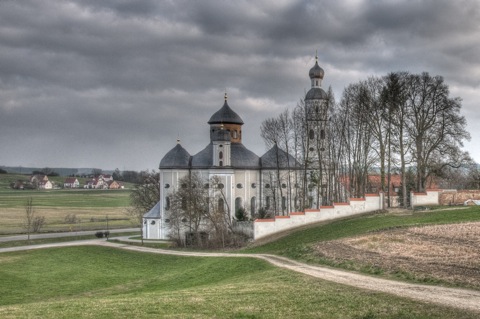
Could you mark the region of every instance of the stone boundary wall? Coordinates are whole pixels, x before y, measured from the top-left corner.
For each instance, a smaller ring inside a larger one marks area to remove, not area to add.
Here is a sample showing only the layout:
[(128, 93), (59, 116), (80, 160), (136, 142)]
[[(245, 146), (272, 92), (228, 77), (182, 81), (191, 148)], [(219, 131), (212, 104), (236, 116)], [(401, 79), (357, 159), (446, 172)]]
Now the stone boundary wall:
[(279, 232), (322, 221), (335, 219), (364, 213), (383, 209), (384, 193), (378, 194), (366, 194), (364, 198), (350, 198), (350, 203), (336, 203), (332, 206), (321, 206), (320, 209), (306, 209), (305, 212), (294, 212), (289, 215), (291, 216), (276, 216), (275, 218), (267, 219), (258, 219), (254, 221), (254, 240)]
[(457, 190), (454, 189), (450, 190), (443, 190), (443, 192), (439, 194), (439, 205), (463, 205), (466, 201), (470, 199), (475, 200), (480, 200), (480, 190)]

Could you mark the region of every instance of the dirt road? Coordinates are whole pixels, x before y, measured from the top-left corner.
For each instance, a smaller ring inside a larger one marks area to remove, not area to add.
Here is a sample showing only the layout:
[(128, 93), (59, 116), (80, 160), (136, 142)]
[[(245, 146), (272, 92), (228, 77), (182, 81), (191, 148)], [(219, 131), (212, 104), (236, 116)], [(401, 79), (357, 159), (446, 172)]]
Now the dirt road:
[(325, 280), (364, 289), (392, 294), (425, 302), (442, 305), (479, 312), (480, 314), (480, 291), (462, 289), (458, 289), (406, 283), (383, 279), (373, 277), (345, 271), (304, 264), (278, 256), (262, 254), (241, 254), (219, 253), (186, 252), (149, 248), (109, 242), (102, 240), (91, 240), (62, 243), (56, 243), (40, 245), (6, 248), (0, 249), (0, 253), (4, 252), (57, 247), (62, 247), (84, 245), (96, 245), (141, 252), (172, 255), (187, 256), (210, 257), (228, 257), (232, 258), (239, 257), (249, 257), (262, 259), (276, 266)]

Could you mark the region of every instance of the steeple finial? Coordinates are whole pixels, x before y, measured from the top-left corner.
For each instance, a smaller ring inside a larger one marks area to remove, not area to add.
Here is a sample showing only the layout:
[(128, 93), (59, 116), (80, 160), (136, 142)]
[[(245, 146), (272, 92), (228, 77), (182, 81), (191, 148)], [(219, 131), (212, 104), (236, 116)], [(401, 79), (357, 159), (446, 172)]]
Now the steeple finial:
[(318, 49), (316, 49), (315, 60), (317, 64), (318, 62)]
[(226, 102), (228, 98), (227, 94), (227, 90), (225, 87), (225, 91), (224, 98), (225, 102)]
[(180, 144), (180, 139), (179, 135), (177, 135), (177, 139), (176, 140), (177, 144)]

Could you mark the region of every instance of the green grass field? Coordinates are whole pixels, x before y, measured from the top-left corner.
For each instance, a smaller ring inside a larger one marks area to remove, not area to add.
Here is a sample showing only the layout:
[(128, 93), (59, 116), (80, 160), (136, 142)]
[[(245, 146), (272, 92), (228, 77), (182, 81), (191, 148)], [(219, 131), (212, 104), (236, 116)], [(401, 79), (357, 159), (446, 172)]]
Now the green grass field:
[(0, 317), (5, 318), (474, 318), (478, 315), (449, 308), (426, 304), (385, 294), (366, 291), (327, 282), (273, 267), (263, 261), (247, 258), (201, 258), (168, 256), (131, 252), (110, 248), (85, 246), (0, 254)]

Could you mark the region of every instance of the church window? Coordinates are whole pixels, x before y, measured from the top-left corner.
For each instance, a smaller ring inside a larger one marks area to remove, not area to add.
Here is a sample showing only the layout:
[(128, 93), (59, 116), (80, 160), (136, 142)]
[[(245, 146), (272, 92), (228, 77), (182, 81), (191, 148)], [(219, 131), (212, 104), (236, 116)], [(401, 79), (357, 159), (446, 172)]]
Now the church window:
[(282, 183), (281, 187), (285, 189), (287, 186), (285, 183)]
[(221, 166), (223, 166), (223, 161), (219, 161), (219, 166), (223, 167)]
[(223, 148), (223, 145), (219, 145), (219, 148)]
[(242, 199), (241, 197), (237, 197), (235, 200), (235, 212), (236, 212), (241, 208), (243, 207)]
[(170, 184), (166, 183), (164, 187), (168, 189), (170, 186)]
[(233, 138), (236, 139), (238, 134), (236, 130), (235, 130), (231, 133), (233, 134)]
[(243, 185), (240, 183), (238, 183), (237, 186), (237, 188), (241, 189), (242, 187), (243, 189)]
[(184, 223), (188, 222), (187, 221), (186, 217), (185, 219), (184, 217), (181, 221)]
[(255, 189), (256, 187), (256, 183), (252, 183), (251, 186), (251, 187)]
[(325, 139), (325, 131), (323, 128), (320, 132), (320, 137), (322, 140)]
[(318, 80), (314, 81), (316, 82), (316, 86), (318, 86)]
[(266, 196), (266, 208), (269, 209), (270, 207), (270, 196)]
[(153, 220), (151, 221), (151, 225), (155, 225), (156, 222)]
[(265, 184), (265, 188), (268, 188), (266, 189), (270, 188), (270, 184), (266, 183), (268, 184)]
[(219, 188), (217, 189), (223, 189), (224, 188), (224, 184), (220, 183), (219, 183), (217, 187)]
[(252, 197), (251, 200), (251, 204), (250, 202), (251, 207), (250, 209), (252, 217), (253, 216), (254, 216), (256, 212), (256, 197)]
[(218, 211), (222, 213), (224, 212), (224, 202), (223, 198), (219, 198), (218, 201)]
[(167, 210), (167, 212), (170, 208), (170, 197), (166, 197), (166, 201), (165, 210)]
[(313, 128), (312, 130), (311, 128), (309, 132), (309, 137), (310, 139), (314, 139), (314, 134), (315, 136), (314, 132)]
[(165, 223), (170, 223), (170, 219), (165, 219)]
[(286, 198), (284, 195), (282, 198), (282, 209), (286, 209)]
[(219, 153), (219, 159), (223, 159), (223, 153), (221, 150)]

